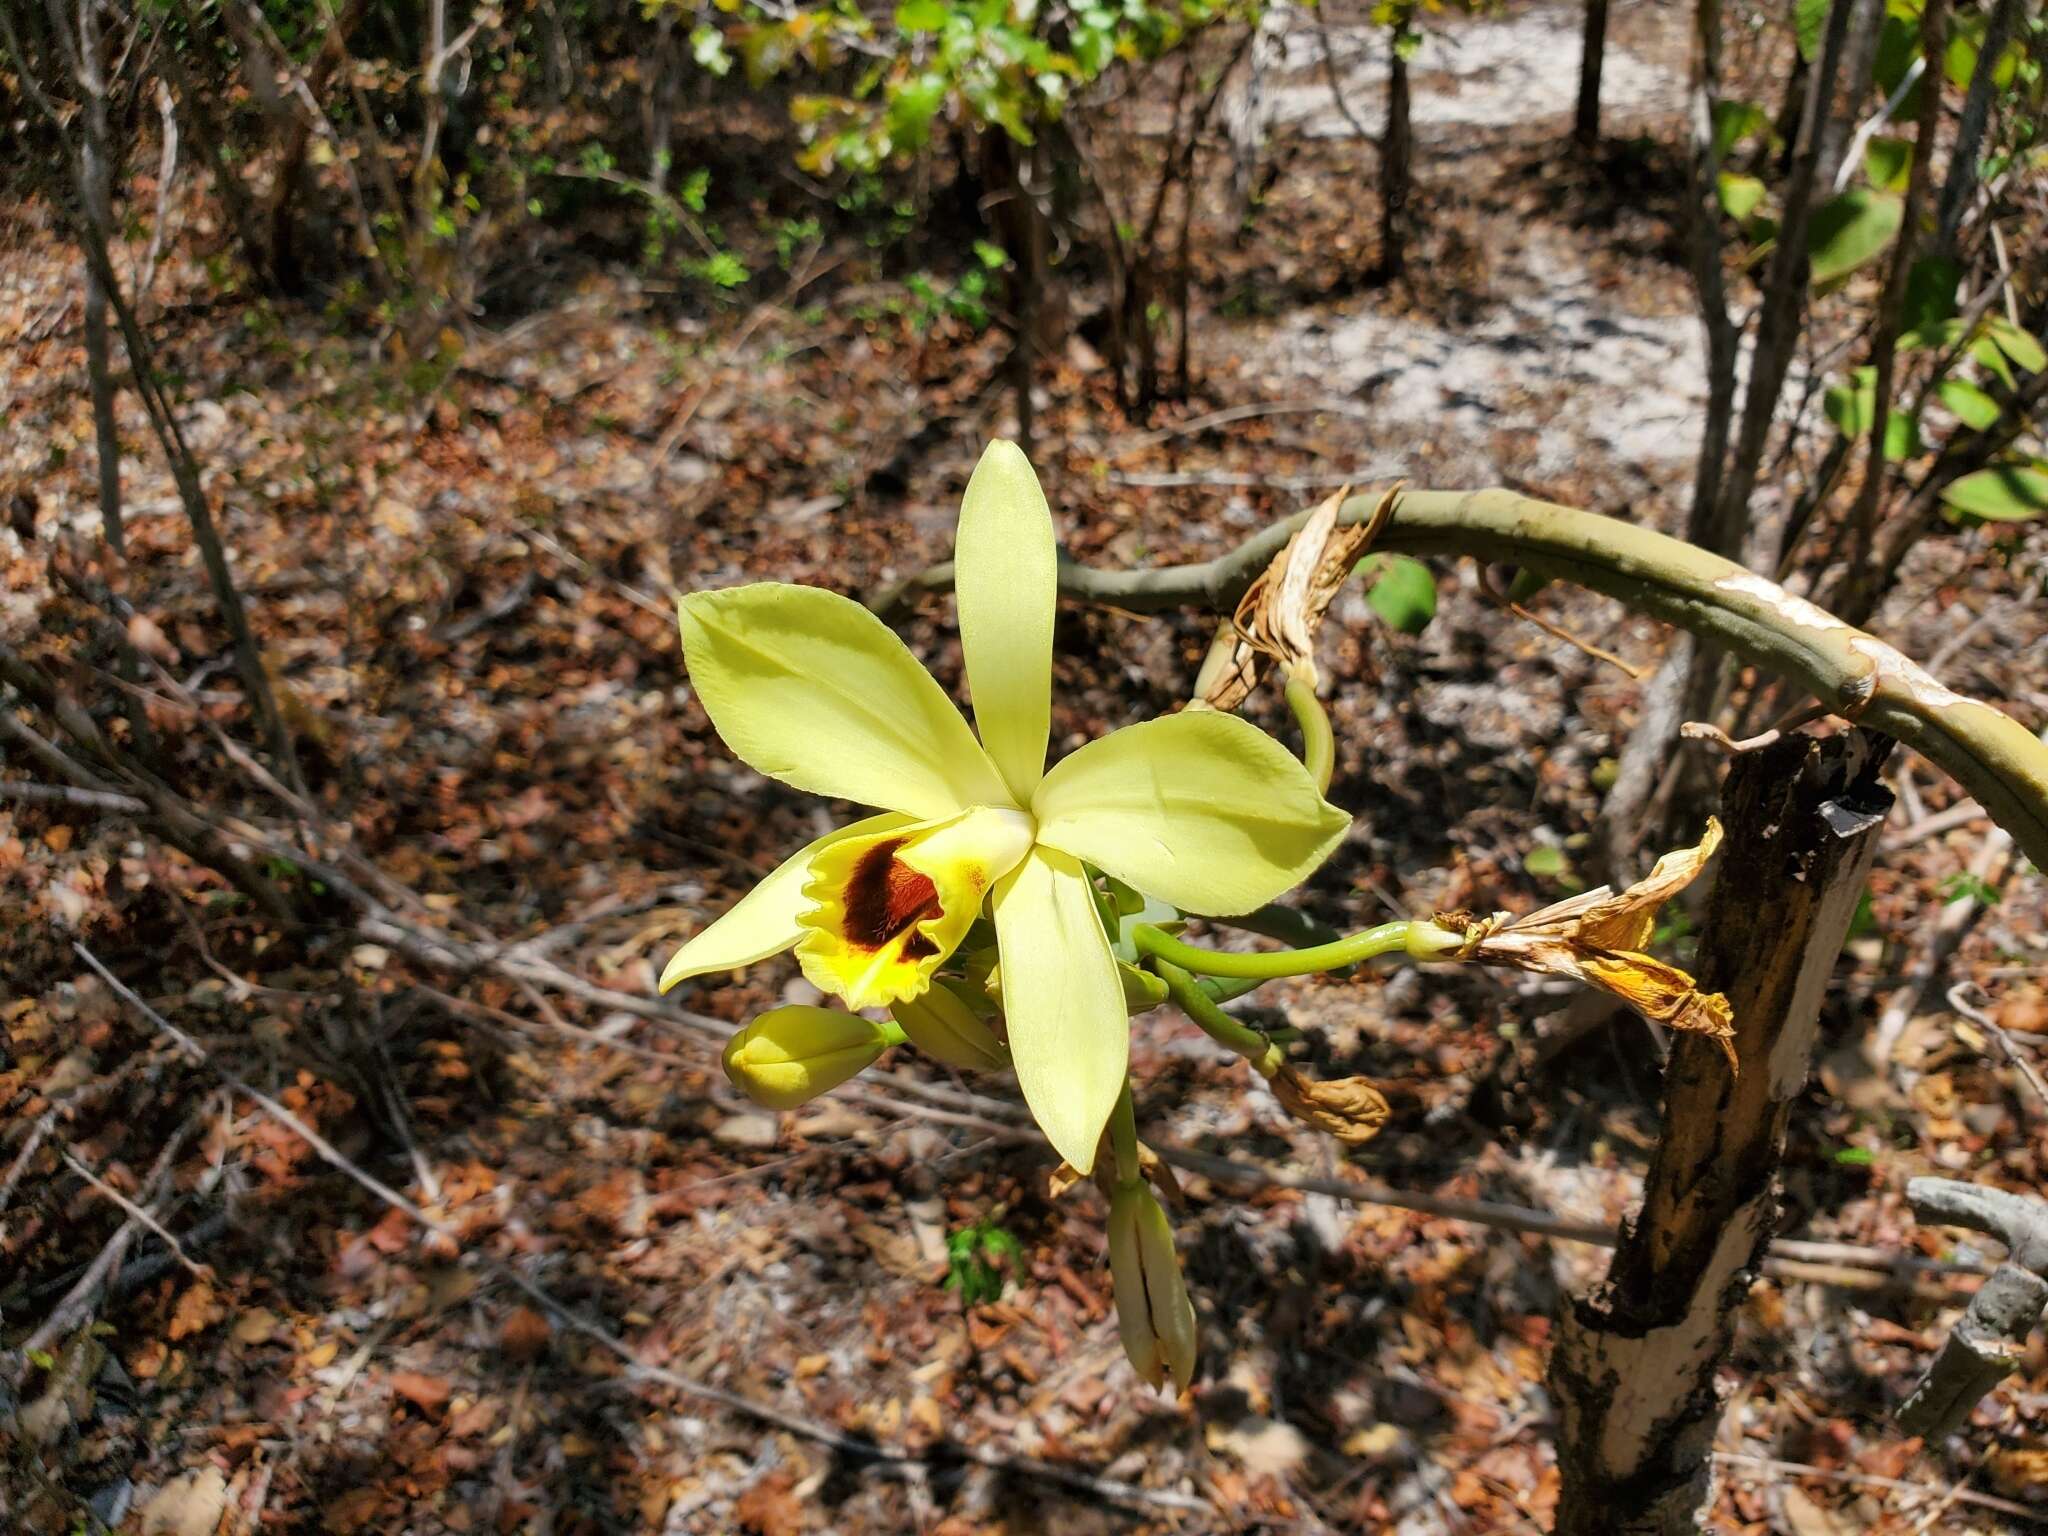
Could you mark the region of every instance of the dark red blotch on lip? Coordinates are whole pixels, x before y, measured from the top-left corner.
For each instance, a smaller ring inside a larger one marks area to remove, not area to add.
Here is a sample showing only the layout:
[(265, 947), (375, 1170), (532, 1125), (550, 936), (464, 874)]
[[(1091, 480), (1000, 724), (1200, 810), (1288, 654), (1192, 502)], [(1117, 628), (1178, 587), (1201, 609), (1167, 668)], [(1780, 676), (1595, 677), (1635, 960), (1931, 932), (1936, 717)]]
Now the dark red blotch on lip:
[[(942, 910), (935, 883), (927, 876), (899, 862), (894, 856), (907, 839), (892, 839), (877, 844), (859, 856), (845, 890), (843, 935), (852, 945), (869, 950), (880, 949), (920, 921), (939, 916)], [(935, 954), (937, 948), (921, 935), (913, 934), (904, 942), (903, 954), (908, 960)]]

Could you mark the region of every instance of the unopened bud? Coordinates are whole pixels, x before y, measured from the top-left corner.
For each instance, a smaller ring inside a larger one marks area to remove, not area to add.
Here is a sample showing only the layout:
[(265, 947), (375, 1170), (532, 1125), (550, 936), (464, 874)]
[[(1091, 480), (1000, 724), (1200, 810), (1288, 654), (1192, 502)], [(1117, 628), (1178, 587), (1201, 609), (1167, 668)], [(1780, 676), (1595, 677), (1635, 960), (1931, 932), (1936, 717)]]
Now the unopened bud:
[(1118, 960), (1117, 965), (1127, 1012), (1133, 1014), (1144, 1012), (1164, 1004), (1170, 995), (1166, 984), (1157, 976), (1150, 972)]
[(793, 1109), (855, 1076), (875, 1061), (892, 1042), (892, 1034), (877, 1023), (849, 1012), (792, 1004), (760, 1015), (731, 1038), (721, 1057), (726, 1074), (735, 1087), (757, 1104), (777, 1110)]
[(1349, 1144), (1361, 1144), (1376, 1137), (1391, 1112), (1387, 1100), (1371, 1080), (1360, 1076), (1322, 1082), (1303, 1076), (1290, 1065), (1283, 1065), (1270, 1080), (1274, 1093), (1292, 1116)]
[(1468, 941), (1467, 936), (1437, 921), (1415, 920), (1408, 924), (1405, 945), (1406, 952), (1410, 958), (1425, 961), (1442, 957), (1465, 947)]
[(1193, 1380), (1196, 1363), (1196, 1319), (1183, 1279), (1169, 1219), (1149, 1188), (1134, 1182), (1118, 1189), (1112, 1198), (1109, 1221), (1109, 1252), (1120, 1336), (1127, 1357), (1140, 1378), (1150, 1386), (1161, 1387), (1169, 1377), (1183, 1391)]
[(893, 1003), (890, 1011), (912, 1044), (939, 1061), (966, 1070), (999, 1070), (1009, 1065), (1009, 1051), (979, 1016), (965, 987), (956, 988), (944, 979), (936, 979), (922, 996)]

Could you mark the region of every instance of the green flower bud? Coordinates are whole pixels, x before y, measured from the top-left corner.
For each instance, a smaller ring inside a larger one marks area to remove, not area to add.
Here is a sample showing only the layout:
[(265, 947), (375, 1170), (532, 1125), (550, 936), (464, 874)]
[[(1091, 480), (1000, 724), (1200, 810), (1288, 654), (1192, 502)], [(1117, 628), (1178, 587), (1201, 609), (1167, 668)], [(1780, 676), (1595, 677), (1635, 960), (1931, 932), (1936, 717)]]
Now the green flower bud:
[(911, 1043), (939, 1061), (966, 1070), (982, 1071), (1003, 1069), (1009, 1065), (1009, 1051), (977, 1013), (967, 989), (940, 977), (919, 997), (895, 1002), (889, 1010)]
[(886, 1027), (854, 1014), (812, 1006), (790, 1005), (760, 1015), (730, 1039), (722, 1056), (725, 1073), (736, 1088), (757, 1104), (779, 1110), (793, 1109), (855, 1076), (875, 1061), (894, 1040)]
[(1155, 975), (1119, 960), (1117, 964), (1127, 1012), (1134, 1014), (1144, 1012), (1159, 1006), (1168, 1000), (1169, 993), (1166, 984)]
[(1141, 1379), (1158, 1388), (1170, 1377), (1178, 1389), (1185, 1390), (1193, 1380), (1196, 1363), (1196, 1319), (1183, 1279), (1168, 1217), (1150, 1189), (1138, 1182), (1120, 1187), (1112, 1197), (1108, 1229), (1109, 1252), (1120, 1337), (1128, 1359)]

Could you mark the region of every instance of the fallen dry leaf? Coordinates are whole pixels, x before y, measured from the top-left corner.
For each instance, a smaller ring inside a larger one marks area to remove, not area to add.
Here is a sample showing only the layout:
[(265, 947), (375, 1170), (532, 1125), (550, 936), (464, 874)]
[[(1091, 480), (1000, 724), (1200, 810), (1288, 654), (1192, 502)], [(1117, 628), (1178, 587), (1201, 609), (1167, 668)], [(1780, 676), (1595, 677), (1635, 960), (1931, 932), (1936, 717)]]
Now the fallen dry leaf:
[(228, 1485), (224, 1474), (216, 1467), (208, 1466), (164, 1485), (141, 1507), (142, 1536), (212, 1536), (228, 1503)]
[(389, 1373), (387, 1380), (393, 1392), (425, 1411), (434, 1412), (444, 1405), (451, 1395), (451, 1386), (445, 1379), (416, 1371), (403, 1370)]

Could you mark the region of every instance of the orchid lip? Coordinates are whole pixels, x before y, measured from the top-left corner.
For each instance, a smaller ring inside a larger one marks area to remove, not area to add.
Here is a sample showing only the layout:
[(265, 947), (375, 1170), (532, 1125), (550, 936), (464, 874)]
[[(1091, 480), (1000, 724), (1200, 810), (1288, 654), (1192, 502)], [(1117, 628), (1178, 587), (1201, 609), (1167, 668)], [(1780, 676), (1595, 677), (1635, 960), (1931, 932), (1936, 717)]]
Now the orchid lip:
[(814, 907), (798, 920), (807, 931), (798, 944), (798, 956), (812, 982), (855, 1008), (885, 1004), (922, 994), (936, 967), (957, 947), (994, 886), (1032, 847), (1036, 827), (1029, 815), (1009, 808), (983, 805), (942, 821), (897, 828), (824, 850), (812, 866), (803, 891)]

